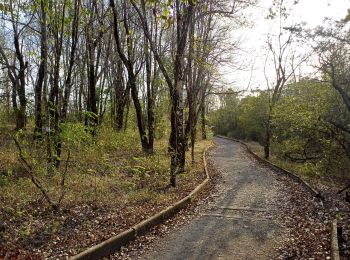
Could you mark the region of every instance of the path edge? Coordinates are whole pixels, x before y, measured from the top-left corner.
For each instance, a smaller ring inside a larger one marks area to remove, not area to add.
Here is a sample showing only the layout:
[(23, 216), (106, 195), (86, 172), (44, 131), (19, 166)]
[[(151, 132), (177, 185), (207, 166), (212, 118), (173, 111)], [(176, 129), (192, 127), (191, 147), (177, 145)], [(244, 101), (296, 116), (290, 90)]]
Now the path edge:
[(87, 249), (84, 251), (76, 255), (69, 258), (71, 260), (82, 260), (99, 259), (109, 255), (119, 250), (120, 248), (136, 238), (136, 237), (145, 233), (153, 227), (162, 223), (175, 215), (182, 209), (186, 208), (189, 204), (193, 202), (194, 200), (204, 188), (206, 186), (210, 179), (207, 166), (206, 155), (206, 150), (204, 150), (202, 155), (203, 159), (205, 177), (204, 181), (200, 184), (185, 197), (172, 205), (150, 217), (135, 225), (123, 232)]
[(217, 137), (229, 140), (240, 143), (247, 151), (249, 153), (256, 159), (260, 162), (261, 162), (268, 166), (276, 171), (281, 172), (287, 175), (304, 186), (313, 196), (321, 200), (321, 202), (325, 200), (321, 193), (314, 188), (300, 177), (294, 173), (278, 166), (275, 164), (261, 157), (257, 154), (252, 151), (246, 143), (240, 140), (220, 135), (216, 135), (216, 137)]
[(331, 259), (334, 260), (340, 260), (339, 246), (338, 241), (337, 223), (337, 219), (336, 218), (332, 221), (331, 226)]

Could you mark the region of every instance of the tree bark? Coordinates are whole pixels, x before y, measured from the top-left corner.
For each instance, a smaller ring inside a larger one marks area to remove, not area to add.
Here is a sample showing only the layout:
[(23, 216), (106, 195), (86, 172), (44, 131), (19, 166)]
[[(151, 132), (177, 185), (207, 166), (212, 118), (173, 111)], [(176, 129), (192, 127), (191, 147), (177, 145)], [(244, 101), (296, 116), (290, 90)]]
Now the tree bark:
[(269, 108), (269, 112), (268, 119), (266, 124), (265, 135), (264, 152), (264, 158), (268, 160), (270, 157), (270, 147), (272, 131), (271, 130), (271, 119), (272, 107)]
[(201, 127), (202, 139), (205, 140), (207, 139), (206, 125), (205, 114), (205, 97), (203, 97), (201, 101), (200, 109), (201, 117)]
[(70, 50), (69, 63), (67, 72), (67, 76), (65, 81), (65, 85), (64, 94), (62, 102), (62, 110), (61, 115), (63, 119), (66, 119), (68, 110), (69, 99), (71, 91), (72, 85), (72, 77), (73, 69), (75, 61), (75, 57), (78, 39), (79, 17), (80, 2), (79, 0), (75, 0), (74, 5), (74, 15), (71, 27), (72, 32), (71, 33), (71, 45)]
[(26, 70), (28, 66), (28, 62), (24, 62), (24, 58), (22, 54), (19, 42), (19, 38), (16, 26), (14, 24), (14, 39), (15, 51), (17, 59), (19, 62), (19, 67), (18, 80), (15, 80), (20, 84), (16, 84), (16, 88), (19, 99), (19, 103), (20, 105), (16, 112), (16, 130), (25, 129), (26, 125), (26, 107), (27, 103), (25, 87), (25, 70)]
[[(64, 30), (65, 26), (64, 26), (66, 11), (66, 2), (64, 2), (62, 8), (62, 17), (56, 18), (54, 29), (54, 33), (55, 37), (54, 42), (54, 62), (52, 83), (52, 87), (49, 96), (49, 116), (50, 128), (48, 134), (52, 137), (53, 141), (53, 146), (55, 154), (52, 154), (52, 148), (48, 149), (49, 155), (49, 165), (53, 164), (58, 169), (60, 165), (61, 150), (62, 146), (59, 125), (60, 116), (59, 111), (60, 111), (59, 104), (59, 90), (60, 70), (63, 45)], [(48, 143), (49, 147), (52, 146)]]
[(46, 23), (46, 19), (45, 0), (40, 0), (40, 9), (41, 17), (40, 22), (41, 36), (40, 40), (41, 44), (41, 48), (40, 63), (38, 73), (38, 77), (37, 82), (35, 88), (35, 125), (34, 134), (35, 136), (43, 134), (42, 133), (43, 122), (42, 117), (42, 91), (44, 82), (47, 75), (47, 38)]
[(126, 12), (126, 5), (124, 1), (124, 15), (123, 19), (125, 32), (128, 37), (126, 37), (127, 44), (127, 49), (128, 57), (125, 55), (121, 45), (121, 42), (119, 34), (120, 32), (117, 17), (117, 13), (115, 5), (114, 0), (110, 0), (110, 4), (112, 11), (113, 15), (114, 37), (116, 42), (118, 54), (123, 63), (127, 70), (128, 76), (128, 83), (131, 90), (131, 94), (133, 101), (136, 113), (137, 122), (141, 143), (142, 149), (145, 153), (149, 153), (153, 151), (153, 147), (150, 147), (146, 133), (142, 110), (138, 95), (138, 89), (136, 83), (136, 79), (137, 79), (136, 75), (134, 71), (134, 63), (131, 56), (132, 50), (132, 40), (130, 36), (129, 37), (130, 32), (128, 22), (128, 18)]
[[(183, 70), (184, 54), (186, 46), (189, 26), (193, 12), (193, 7), (190, 3), (183, 11), (180, 7), (182, 5), (179, 0), (175, 0), (176, 22), (176, 44), (175, 59), (173, 69), (174, 69), (173, 73), (174, 77), (173, 82), (168, 72), (155, 46), (149, 31), (146, 18), (133, 0), (130, 0), (137, 13), (141, 21), (145, 35), (148, 40), (151, 49), (168, 86), (170, 95), (171, 105), (171, 131), (169, 139), (169, 151), (171, 159), (170, 168), (170, 183), (174, 188), (176, 185), (176, 174), (179, 172), (184, 171), (185, 165), (184, 125), (183, 122), (183, 78), (184, 80)], [(141, 5), (144, 10), (146, 5), (144, 0), (141, 0)]]
[(92, 134), (95, 135), (96, 133), (95, 129), (98, 123), (97, 105), (96, 92), (96, 88), (95, 65), (95, 51), (94, 44), (90, 38), (89, 36), (87, 39), (87, 54), (88, 60), (86, 66), (87, 66), (88, 82), (88, 88), (87, 107), (87, 111), (90, 113), (86, 115), (85, 120), (85, 124), (90, 127), (93, 129), (90, 129)]
[(120, 132), (123, 128), (124, 118), (124, 112), (127, 98), (130, 90), (129, 85), (125, 86), (123, 75), (123, 64), (120, 58), (118, 58), (117, 63), (117, 69), (116, 73), (117, 73), (115, 85), (115, 129)]
[(148, 139), (149, 153), (153, 153), (154, 148), (155, 122), (155, 115), (154, 117), (155, 109), (155, 100), (154, 85), (154, 81), (152, 85), (151, 79), (152, 75), (151, 61), (151, 57), (149, 52), (149, 48), (148, 43), (146, 38), (145, 40), (145, 42), (146, 40), (144, 52), (145, 50), (146, 68), (146, 78), (147, 100), (147, 113), (148, 137), (149, 141)]

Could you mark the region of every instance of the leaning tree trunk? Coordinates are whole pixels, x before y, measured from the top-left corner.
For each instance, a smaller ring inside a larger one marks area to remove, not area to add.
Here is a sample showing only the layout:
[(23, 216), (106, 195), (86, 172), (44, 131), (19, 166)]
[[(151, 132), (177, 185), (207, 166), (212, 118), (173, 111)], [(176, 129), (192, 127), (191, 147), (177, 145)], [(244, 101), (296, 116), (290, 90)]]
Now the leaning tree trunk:
[(130, 87), (132, 97), (136, 113), (137, 123), (140, 137), (141, 141), (142, 150), (146, 153), (150, 153), (153, 151), (153, 147), (150, 147), (146, 133), (142, 109), (139, 99), (137, 84), (136, 86), (137, 75), (134, 70), (134, 62), (132, 57), (133, 49), (133, 43), (131, 38), (129, 35), (131, 34), (128, 22), (128, 15), (126, 12), (126, 1), (123, 2), (123, 19), (124, 29), (127, 36), (126, 39), (127, 57), (122, 47), (122, 43), (120, 37), (120, 33), (119, 24), (117, 16), (117, 12), (114, 0), (110, 0), (110, 5), (112, 9), (113, 17), (114, 37), (116, 44), (119, 57), (122, 61), (127, 70), (128, 76), (128, 83)]
[(137, 119), (137, 123), (140, 137), (141, 141), (142, 149), (144, 152), (148, 154), (153, 152), (153, 147), (150, 147), (146, 133), (143, 117), (142, 110), (142, 108), (139, 100), (137, 87), (136, 84), (136, 77), (133, 76), (135, 75), (129, 75), (129, 82), (131, 90), (131, 93), (135, 109)]

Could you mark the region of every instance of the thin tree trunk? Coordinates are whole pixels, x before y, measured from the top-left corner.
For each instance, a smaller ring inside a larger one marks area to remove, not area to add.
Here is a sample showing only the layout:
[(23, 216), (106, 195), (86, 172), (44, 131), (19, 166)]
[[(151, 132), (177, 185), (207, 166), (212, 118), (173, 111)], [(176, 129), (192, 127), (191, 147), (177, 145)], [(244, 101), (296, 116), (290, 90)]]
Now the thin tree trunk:
[(122, 61), (118, 57), (117, 66), (117, 72), (115, 87), (115, 128), (118, 132), (119, 131), (123, 129), (124, 115), (124, 111), (126, 103), (127, 94), (128, 88), (125, 88), (124, 86), (123, 69), (123, 65)]
[(139, 101), (138, 93), (136, 85), (136, 78), (132, 76), (129, 75), (129, 82), (131, 90), (131, 96), (132, 96), (135, 109), (136, 112), (137, 122), (142, 147), (143, 151), (147, 153), (147, 154), (152, 152), (149, 145), (148, 140), (146, 133), (143, 117), (142, 113), (142, 109), (141, 105)]
[(19, 98), (19, 103), (20, 105), (16, 112), (16, 130), (24, 129), (26, 126), (26, 107), (27, 103), (25, 87), (25, 71), (28, 67), (28, 63), (23, 61), (24, 60), (19, 43), (17, 28), (14, 32), (14, 41), (16, 56), (19, 62), (20, 67), (19, 69), (18, 78), (17, 82), (18, 82), (16, 90)]
[(200, 109), (201, 117), (201, 127), (202, 139), (205, 140), (207, 139), (206, 125), (205, 114), (205, 97), (203, 97), (201, 101)]
[(148, 122), (147, 120), (148, 126), (148, 148), (150, 153), (153, 153), (154, 147), (154, 138), (155, 130), (154, 126), (155, 122), (154, 109), (155, 104), (154, 97), (155, 93), (154, 92), (154, 86), (152, 85), (151, 78), (152, 74), (151, 61), (147, 39), (145, 39), (146, 43), (145, 44), (145, 50), (146, 68), (146, 78), (147, 100), (147, 116)]
[(124, 54), (124, 50), (122, 48), (120, 36), (119, 37), (120, 32), (117, 16), (117, 12), (114, 0), (110, 0), (110, 5), (112, 9), (113, 14), (113, 18), (114, 36), (116, 44), (119, 57), (122, 61), (127, 70), (128, 76), (128, 83), (130, 87), (132, 97), (136, 113), (137, 122), (141, 143), (142, 148), (145, 153), (151, 153), (148, 140), (146, 133), (141, 104), (140, 103), (138, 95), (138, 89), (136, 83), (136, 75), (134, 71), (134, 63), (132, 59), (133, 44), (130, 34), (129, 26), (128, 21), (129, 17), (127, 16), (126, 9), (126, 4), (124, 0), (123, 5), (123, 12), (124, 10), (123, 20), (125, 32), (128, 37), (126, 37), (126, 45), (128, 57)]
[(10, 110), (11, 104), (10, 104), (11, 102), (10, 91), (11, 93), (9, 83), (8, 81), (5, 81), (4, 85), (5, 97), (6, 101), (5, 99), (6, 109), (6, 116), (8, 120), (10, 117)]
[(88, 47), (88, 61), (87, 65), (88, 77), (88, 94), (87, 107), (87, 111), (93, 113), (86, 116), (86, 125), (92, 127), (92, 134), (95, 135), (95, 127), (97, 126), (98, 122), (97, 111), (97, 107), (96, 102), (97, 104), (96, 93), (96, 84), (95, 71), (94, 56), (95, 56), (94, 52), (94, 48), (90, 45), (94, 44), (90, 42), (87, 47)]
[(35, 87), (35, 125), (34, 134), (39, 136), (42, 132), (43, 123), (42, 116), (42, 92), (43, 86), (47, 73), (47, 40), (46, 23), (46, 19), (45, 0), (40, 0), (41, 18), (40, 22), (41, 32), (41, 52), (37, 83)]
[(71, 27), (72, 32), (71, 35), (71, 46), (70, 51), (69, 62), (65, 84), (64, 95), (62, 103), (62, 118), (66, 120), (68, 110), (69, 98), (71, 93), (72, 83), (72, 78), (73, 68), (75, 61), (75, 55), (77, 46), (78, 38), (78, 30), (79, 14), (80, 2), (79, 0), (75, 0), (74, 5), (74, 16)]
[(62, 9), (62, 17), (58, 20), (56, 22), (54, 31), (55, 35), (55, 49), (54, 64), (52, 84), (52, 88), (49, 95), (49, 108), (50, 119), (52, 123), (53, 127), (49, 130), (53, 135), (53, 147), (55, 151), (55, 155), (50, 154), (50, 159), (49, 164), (54, 164), (55, 168), (59, 168), (60, 164), (61, 150), (62, 146), (59, 125), (60, 116), (59, 111), (60, 111), (59, 104), (59, 97), (60, 91), (59, 87), (60, 71), (60, 65), (63, 47), (64, 27), (66, 7), (66, 2), (64, 2)]
[(271, 127), (271, 113), (272, 107), (270, 107), (269, 112), (268, 119), (266, 124), (265, 133), (264, 153), (264, 158), (268, 160), (270, 156), (270, 150), (271, 134), (272, 134)]
[(176, 176), (177, 172), (184, 171), (185, 165), (184, 127), (183, 122), (183, 77), (184, 79), (183, 70), (184, 53), (186, 47), (188, 30), (193, 13), (193, 6), (189, 3), (182, 11), (181, 8), (183, 5), (180, 0), (176, 0), (174, 4), (175, 8), (174, 8), (176, 16), (176, 44), (175, 59), (173, 69), (174, 69), (173, 74), (174, 76), (172, 80), (155, 46), (148, 28), (147, 20), (145, 16), (145, 8), (146, 4), (144, 0), (141, 0), (142, 13), (135, 2), (131, 0), (131, 2), (141, 21), (145, 35), (148, 40), (151, 49), (168, 86), (171, 100), (171, 131), (169, 141), (169, 150), (171, 159), (170, 168), (170, 184), (175, 187), (176, 185)]
[(124, 131), (126, 131), (128, 126), (129, 113), (130, 109), (130, 94), (128, 91), (127, 93), (126, 106), (126, 110), (124, 124)]

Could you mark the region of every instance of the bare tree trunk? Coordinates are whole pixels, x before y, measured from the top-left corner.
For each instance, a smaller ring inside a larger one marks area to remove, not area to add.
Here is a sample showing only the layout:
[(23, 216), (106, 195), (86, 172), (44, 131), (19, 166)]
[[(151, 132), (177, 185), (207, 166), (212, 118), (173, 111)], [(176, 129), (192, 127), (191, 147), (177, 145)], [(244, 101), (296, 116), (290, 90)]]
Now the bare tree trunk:
[(265, 130), (265, 135), (264, 152), (264, 158), (268, 160), (270, 156), (270, 147), (272, 131), (271, 130), (271, 119), (272, 107), (270, 107), (268, 113), (268, 119), (266, 123)]
[(129, 90), (130, 92), (129, 86), (125, 86), (123, 75), (123, 64), (120, 58), (118, 58), (117, 63), (117, 69), (116, 74), (117, 72), (115, 87), (115, 128), (118, 132), (119, 131), (123, 129), (124, 116), (124, 112), (126, 103), (127, 96), (129, 95)]
[(9, 84), (9, 81), (5, 81), (4, 83), (5, 99), (6, 106), (5, 111), (6, 109), (6, 115), (7, 119), (10, 119), (10, 115), (11, 99), (11, 92)]
[(161, 59), (150, 34), (148, 27), (147, 20), (144, 14), (146, 4), (144, 0), (141, 0), (141, 4), (143, 12), (139, 9), (134, 1), (131, 2), (137, 13), (141, 21), (145, 35), (149, 42), (151, 49), (168, 86), (171, 100), (171, 131), (169, 139), (169, 151), (171, 159), (170, 168), (170, 183), (174, 188), (176, 185), (176, 174), (179, 172), (184, 171), (185, 165), (184, 125), (183, 122), (183, 81), (184, 77), (183, 70), (184, 53), (186, 47), (188, 30), (192, 15), (193, 15), (193, 6), (190, 4), (185, 7), (184, 10), (181, 10), (182, 3), (178, 0), (175, 1), (176, 21), (176, 46), (174, 66), (173, 81), (170, 77), (168, 72)]
[(90, 130), (93, 136), (96, 134), (96, 128), (98, 124), (98, 116), (97, 103), (96, 86), (99, 76), (98, 72), (101, 50), (101, 46), (100, 42), (103, 35), (101, 29), (96, 36), (95, 31), (95, 22), (99, 22), (99, 26), (102, 26), (99, 16), (97, 5), (96, 1), (91, 1), (88, 8), (90, 12), (87, 23), (86, 28), (86, 49), (87, 59), (86, 63), (87, 69), (88, 86), (87, 105), (87, 110), (88, 112), (85, 118), (85, 124), (91, 128)]
[(28, 66), (28, 62), (24, 62), (24, 58), (22, 54), (19, 42), (19, 35), (17, 29), (15, 25), (13, 25), (14, 33), (14, 39), (15, 51), (17, 59), (19, 63), (19, 69), (17, 82), (16, 87), (20, 105), (16, 112), (16, 130), (23, 129), (26, 127), (26, 107), (27, 103), (25, 87), (25, 70), (26, 70)]
[(40, 42), (41, 40), (41, 52), (37, 83), (35, 87), (35, 125), (34, 134), (39, 136), (42, 132), (43, 123), (42, 116), (42, 91), (44, 82), (47, 75), (47, 43), (46, 20), (46, 11), (45, 4), (44, 0), (40, 0), (40, 10), (41, 18), (40, 22), (41, 34)]
[[(12, 91), (11, 98), (13, 110), (16, 117), (16, 123), (17, 121), (18, 106), (17, 101), (17, 84), (18, 86), (17, 80), (14, 79), (10, 81), (12, 81)], [(9, 71), (8, 75), (11, 79), (12, 75)]]
[(87, 107), (87, 111), (92, 113), (91, 114), (87, 114), (85, 118), (85, 124), (88, 126), (92, 127), (91, 131), (94, 136), (96, 134), (95, 127), (97, 126), (98, 122), (97, 109), (96, 88), (95, 67), (95, 49), (93, 45), (95, 43), (92, 43), (90, 37), (88, 37), (87, 42), (87, 54), (88, 60), (86, 66), (87, 64), (88, 84), (88, 90)]
[(138, 93), (138, 89), (136, 83), (136, 75), (134, 69), (134, 63), (131, 56), (133, 49), (133, 43), (131, 37), (129, 36), (130, 32), (129, 28), (128, 19), (126, 11), (126, 4), (124, 0), (123, 5), (124, 13), (123, 18), (124, 28), (127, 36), (126, 39), (126, 45), (128, 57), (125, 55), (121, 45), (120, 32), (117, 17), (117, 13), (115, 5), (114, 0), (110, 0), (110, 5), (112, 9), (113, 15), (114, 37), (116, 42), (118, 54), (123, 63), (127, 70), (128, 74), (128, 83), (130, 87), (132, 97), (136, 113), (137, 123), (140, 137), (141, 141), (141, 145), (144, 152), (149, 153), (153, 151), (150, 148), (145, 128), (144, 120), (142, 112), (142, 108), (139, 99)]
[(270, 156), (270, 134), (271, 136), (270, 130), (267, 130), (266, 133), (264, 148), (264, 158), (268, 160)]
[(206, 125), (205, 114), (205, 97), (203, 97), (201, 101), (200, 111), (201, 115), (201, 127), (202, 139), (205, 140), (207, 139)]
[(62, 117), (64, 120), (67, 116), (68, 107), (69, 101), (69, 97), (71, 92), (72, 84), (72, 78), (73, 68), (75, 61), (75, 55), (77, 46), (78, 38), (78, 32), (79, 14), (80, 2), (79, 0), (75, 0), (74, 5), (74, 15), (73, 20), (71, 26), (72, 33), (71, 34), (71, 41), (70, 53), (69, 62), (65, 84), (64, 95), (62, 103)]
[(145, 48), (146, 70), (146, 77), (147, 99), (147, 108), (148, 138), (149, 138), (148, 143), (148, 148), (150, 153), (153, 153), (154, 148), (155, 122), (154, 109), (155, 105), (155, 101), (154, 84), (152, 84), (151, 80), (152, 74), (151, 61), (151, 57), (149, 52), (149, 48), (148, 44), (147, 39), (145, 39), (146, 43), (145, 44)]
[(151, 153), (152, 151), (149, 145), (147, 136), (146, 134), (144, 122), (142, 113), (142, 109), (141, 105), (139, 101), (137, 88), (136, 85), (136, 78), (132, 77), (130, 77), (128, 82), (130, 85), (132, 98), (133, 98), (134, 105), (136, 113), (138, 127), (139, 133), (141, 139), (141, 143), (143, 151), (147, 153)]
[(124, 131), (126, 131), (128, 126), (129, 113), (130, 109), (130, 94), (128, 91), (126, 101), (126, 110), (124, 124)]
[(83, 111), (83, 99), (84, 83), (83, 78), (85, 77), (84, 70), (81, 70), (80, 77), (80, 82), (78, 92), (78, 117), (79, 121), (83, 121), (82, 115)]
[(49, 160), (49, 164), (54, 164), (55, 168), (59, 168), (60, 164), (61, 151), (62, 145), (59, 126), (60, 115), (59, 112), (60, 111), (59, 104), (59, 97), (60, 91), (59, 87), (60, 71), (60, 65), (62, 53), (63, 45), (64, 30), (65, 26), (64, 26), (66, 10), (66, 2), (63, 3), (62, 10), (62, 16), (60, 19), (56, 18), (54, 29), (54, 36), (55, 34), (54, 45), (55, 49), (53, 73), (52, 86), (49, 96), (49, 111), (51, 124), (53, 127), (49, 131), (53, 136), (53, 147), (55, 152), (54, 156), (52, 153), (52, 149), (50, 149)]

